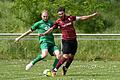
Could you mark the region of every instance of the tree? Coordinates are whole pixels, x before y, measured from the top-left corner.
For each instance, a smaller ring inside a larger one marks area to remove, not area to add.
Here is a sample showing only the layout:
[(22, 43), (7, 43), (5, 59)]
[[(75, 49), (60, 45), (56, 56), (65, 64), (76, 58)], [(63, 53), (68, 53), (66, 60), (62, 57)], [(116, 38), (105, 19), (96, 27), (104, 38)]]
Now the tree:
[[(77, 16), (83, 15), (87, 15), (92, 13), (96, 11), (103, 11), (107, 9), (108, 7), (108, 3), (105, 2), (105, 0), (103, 4), (101, 1), (95, 0), (15, 0), (14, 3), (13, 11), (16, 16), (16, 18), (17, 18), (24, 22), (27, 26), (32, 24), (37, 21), (40, 20), (40, 14), (43, 9), (48, 9), (50, 14), (50, 16), (53, 21), (57, 18), (56, 15), (57, 17), (56, 11), (57, 13), (57, 8), (60, 6), (64, 6), (66, 9), (67, 13), (69, 13), (69, 15), (79, 15)], [(101, 17), (97, 17), (99, 18), (93, 18), (92, 20), (88, 20), (84, 22), (77, 22), (76, 27), (79, 33), (79, 29), (81, 32), (90, 33), (102, 32), (106, 27), (104, 23), (104, 19)]]

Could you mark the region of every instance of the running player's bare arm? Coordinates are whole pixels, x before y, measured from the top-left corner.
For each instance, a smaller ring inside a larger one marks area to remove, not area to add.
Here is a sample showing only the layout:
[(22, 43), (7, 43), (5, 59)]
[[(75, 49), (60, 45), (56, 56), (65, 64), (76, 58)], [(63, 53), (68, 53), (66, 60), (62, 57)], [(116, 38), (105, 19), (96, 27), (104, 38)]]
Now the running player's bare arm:
[(52, 27), (48, 29), (45, 33), (37, 35), (39, 36), (43, 36), (53, 31), (53, 27)]
[(82, 16), (76, 16), (76, 20), (86, 20), (93, 17), (98, 15), (97, 11), (96, 13), (90, 14), (92, 15)]
[(31, 29), (27, 31), (20, 36), (15, 39), (15, 42), (19, 41), (19, 40), (25, 36), (26, 36), (31, 33), (32, 33), (32, 30)]

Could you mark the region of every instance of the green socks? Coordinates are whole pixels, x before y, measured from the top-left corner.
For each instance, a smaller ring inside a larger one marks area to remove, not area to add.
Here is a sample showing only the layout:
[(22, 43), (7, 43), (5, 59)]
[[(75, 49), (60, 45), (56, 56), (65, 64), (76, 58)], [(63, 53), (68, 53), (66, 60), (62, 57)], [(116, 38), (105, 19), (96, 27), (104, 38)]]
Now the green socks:
[[(38, 55), (32, 62), (33, 65), (39, 61), (45, 59), (41, 57), (41, 54), (38, 54)], [(55, 68), (58, 62), (58, 59), (56, 57), (53, 64), (53, 68)]]
[(39, 61), (43, 59), (45, 59), (41, 57), (41, 54), (38, 54), (38, 55), (32, 62), (33, 65)]
[(56, 57), (53, 64), (53, 70), (55, 68), (58, 62), (58, 59)]

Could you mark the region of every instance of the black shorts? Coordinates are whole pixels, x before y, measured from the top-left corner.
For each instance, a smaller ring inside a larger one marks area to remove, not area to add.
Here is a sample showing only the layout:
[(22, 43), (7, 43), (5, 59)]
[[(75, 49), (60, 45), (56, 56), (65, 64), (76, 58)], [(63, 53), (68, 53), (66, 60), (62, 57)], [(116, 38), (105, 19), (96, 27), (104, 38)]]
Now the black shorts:
[(75, 55), (75, 54), (77, 50), (77, 40), (62, 40), (62, 48), (63, 54), (70, 54)]

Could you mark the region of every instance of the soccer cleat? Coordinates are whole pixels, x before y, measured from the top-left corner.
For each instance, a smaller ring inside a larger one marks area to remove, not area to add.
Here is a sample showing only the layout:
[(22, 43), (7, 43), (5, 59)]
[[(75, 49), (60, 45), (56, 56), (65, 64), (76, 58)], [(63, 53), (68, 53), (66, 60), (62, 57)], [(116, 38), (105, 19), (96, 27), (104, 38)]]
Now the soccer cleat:
[(67, 69), (64, 65), (62, 69), (63, 69), (63, 71), (62, 75), (66, 75)]
[(56, 72), (54, 71), (52, 71), (52, 77), (55, 77), (56, 76)]
[(56, 75), (57, 69), (55, 68), (53, 69), (52, 69), (51, 73), (52, 71), (52, 77), (55, 77)]
[(31, 61), (30, 63), (26, 65), (26, 69), (24, 70), (29, 70), (33, 65), (33, 63)]

